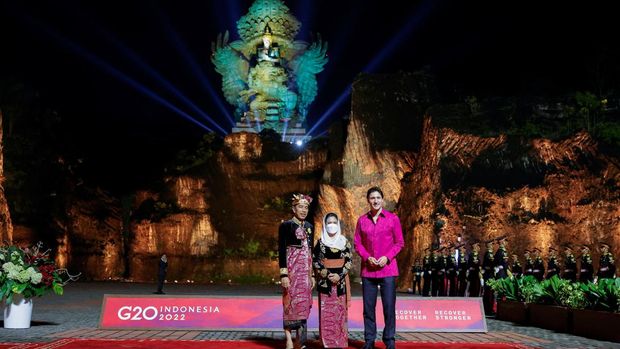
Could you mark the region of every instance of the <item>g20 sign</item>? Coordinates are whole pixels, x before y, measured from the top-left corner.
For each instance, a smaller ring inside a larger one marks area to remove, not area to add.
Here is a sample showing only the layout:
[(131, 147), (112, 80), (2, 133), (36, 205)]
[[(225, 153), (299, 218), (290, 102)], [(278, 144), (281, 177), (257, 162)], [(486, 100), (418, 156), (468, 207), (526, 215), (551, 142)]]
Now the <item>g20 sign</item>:
[[(101, 312), (99, 327), (103, 328), (144, 329), (190, 329), (213, 330), (282, 330), (282, 301), (280, 297), (223, 297), (190, 295), (186, 296), (165, 296), (105, 295)], [(428, 332), (486, 332), (486, 323), (480, 298), (434, 298), (398, 297), (396, 307), (397, 330), (403, 332), (421, 331)], [(348, 313), (348, 325), (350, 331), (363, 331), (363, 306), (361, 298), (354, 297)], [(314, 329), (319, 328), (316, 299), (309, 320), (309, 328)], [(377, 316), (378, 327), (384, 326), (382, 316)], [(382, 314), (381, 305), (378, 301), (377, 314)]]

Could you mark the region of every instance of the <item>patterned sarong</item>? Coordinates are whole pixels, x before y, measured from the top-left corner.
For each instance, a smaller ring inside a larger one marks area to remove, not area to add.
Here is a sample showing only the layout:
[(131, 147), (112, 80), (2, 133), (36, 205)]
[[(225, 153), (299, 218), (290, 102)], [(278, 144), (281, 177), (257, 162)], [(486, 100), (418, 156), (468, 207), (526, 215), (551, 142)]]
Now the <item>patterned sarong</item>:
[(284, 329), (296, 329), (306, 322), (309, 315), (312, 304), (312, 294), (310, 276), (312, 259), (310, 249), (306, 239), (304, 239), (301, 248), (291, 247), (287, 247), (287, 258), (288, 276), (290, 280), (290, 287), (287, 289), (283, 288), (284, 324)]
[[(336, 285), (332, 285), (330, 295), (319, 293), (319, 319), (320, 335), (322, 343), (325, 348), (344, 348), (348, 347), (348, 332), (347, 319), (348, 307), (350, 304), (350, 287), (348, 274), (342, 282), (346, 282), (347, 293), (340, 296), (338, 296)], [(341, 267), (344, 263), (344, 259), (334, 260), (323, 259), (324, 266), (328, 268), (336, 268)]]

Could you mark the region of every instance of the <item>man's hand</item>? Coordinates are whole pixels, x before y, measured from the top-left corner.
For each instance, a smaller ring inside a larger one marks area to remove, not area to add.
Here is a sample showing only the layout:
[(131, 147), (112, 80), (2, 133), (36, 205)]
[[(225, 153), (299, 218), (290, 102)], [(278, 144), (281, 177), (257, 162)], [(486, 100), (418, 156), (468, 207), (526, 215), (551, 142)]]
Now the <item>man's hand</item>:
[(377, 265), (381, 266), (379, 267), (384, 267), (387, 263), (388, 262), (388, 258), (385, 256), (380, 257), (377, 261)]
[(290, 286), (290, 279), (287, 277), (282, 277), (281, 280), (282, 287), (286, 288), (287, 290)]
[(340, 280), (340, 276), (337, 274), (333, 273), (328, 275), (328, 279), (334, 284), (337, 284)]

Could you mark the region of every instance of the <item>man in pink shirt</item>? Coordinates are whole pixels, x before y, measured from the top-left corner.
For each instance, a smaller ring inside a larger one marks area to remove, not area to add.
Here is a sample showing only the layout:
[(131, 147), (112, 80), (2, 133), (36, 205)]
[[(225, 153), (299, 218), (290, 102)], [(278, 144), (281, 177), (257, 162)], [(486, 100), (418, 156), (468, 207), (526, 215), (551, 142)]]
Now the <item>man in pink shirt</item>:
[(378, 288), (380, 288), (385, 324), (382, 339), (388, 349), (395, 349), (395, 313), (396, 291), (396, 278), (399, 274), (396, 257), (404, 245), (401, 225), (398, 217), (383, 208), (383, 193), (379, 187), (372, 187), (367, 192), (367, 200), (370, 206), (370, 211), (360, 217), (357, 222), (354, 240), (355, 249), (362, 259), (362, 267), (361, 271), (363, 290), (364, 316), (364, 332), (365, 344), (362, 349), (373, 349), (376, 336), (376, 321), (375, 312)]

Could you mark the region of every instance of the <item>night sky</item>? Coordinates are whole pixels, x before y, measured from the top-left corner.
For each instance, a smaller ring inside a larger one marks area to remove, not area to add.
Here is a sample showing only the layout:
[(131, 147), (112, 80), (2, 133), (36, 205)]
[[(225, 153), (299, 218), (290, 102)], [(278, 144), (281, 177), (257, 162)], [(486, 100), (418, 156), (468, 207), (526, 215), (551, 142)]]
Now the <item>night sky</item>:
[[(74, 141), (86, 151), (111, 161), (121, 158), (125, 161), (152, 152), (151, 158), (164, 149), (173, 149), (199, 138), (204, 130), (145, 96), (110, 72), (110, 67), (147, 87), (197, 119), (201, 119), (131, 60), (121, 45), (132, 51), (228, 131), (230, 126), (203, 85), (210, 82), (231, 114), (233, 109), (224, 101), (220, 92), (221, 80), (209, 59), (211, 43), (219, 32), (229, 29), (233, 37), (237, 38), (235, 21), (246, 13), (252, 1), (136, 1), (2, 1), (0, 8), (0, 78), (21, 80), (41, 93), (42, 98), (64, 118)], [(329, 61), (324, 72), (319, 75), (319, 94), (311, 108), (308, 123), (313, 125), (360, 72), (389, 73), (418, 70), (426, 66), (440, 78), (481, 94), (512, 95), (528, 93), (541, 94), (559, 94), (573, 90), (594, 90), (602, 85), (593, 72), (603, 74), (607, 89), (619, 82), (619, 40), (614, 35), (615, 12), (609, 6), (590, 1), (579, 6), (560, 2), (542, 5), (543, 1), (505, 1), (483, 2), (459, 1), (382, 1), (307, 1), (285, 1), (302, 24), (299, 39), (310, 39), (310, 33), (320, 33), (329, 44)], [(349, 106), (345, 101), (317, 130), (316, 135), (347, 113)]]

